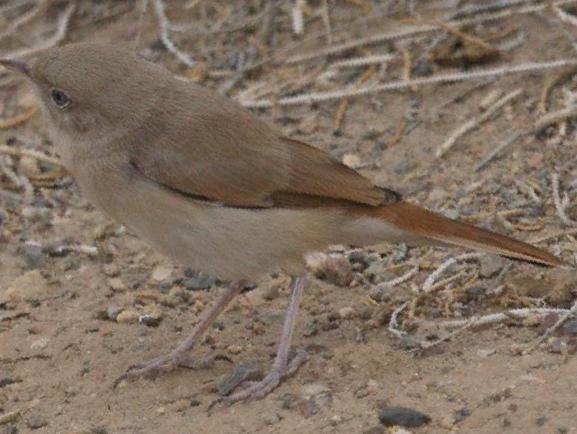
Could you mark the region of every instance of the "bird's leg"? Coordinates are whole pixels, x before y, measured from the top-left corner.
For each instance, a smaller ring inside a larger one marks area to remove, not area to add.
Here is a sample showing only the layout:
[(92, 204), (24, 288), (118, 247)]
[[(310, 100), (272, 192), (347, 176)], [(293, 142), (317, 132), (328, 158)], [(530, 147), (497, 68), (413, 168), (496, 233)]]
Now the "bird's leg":
[(291, 283), (291, 292), (288, 306), (285, 315), (283, 324), (281, 338), (278, 347), (276, 356), (271, 369), (264, 379), (258, 382), (253, 383), (245, 389), (224, 398), (213, 402), (211, 406), (221, 403), (228, 404), (249, 399), (259, 399), (264, 397), (270, 393), (279, 384), (282, 379), (292, 375), (302, 364), (308, 360), (308, 356), (306, 352), (302, 350), (296, 352), (296, 353), (289, 361), (289, 355), (290, 347), (300, 301), (305, 284), (305, 276), (293, 277)]
[(240, 293), (246, 283), (242, 281), (238, 281), (229, 285), (219, 300), (211, 307), (205, 310), (202, 314), (200, 320), (191, 333), (181, 344), (168, 354), (151, 359), (141, 363), (130, 366), (125, 373), (115, 381), (114, 386), (118, 385), (121, 381), (142, 376), (146, 376), (153, 377), (162, 371), (166, 371), (171, 370), (177, 367), (185, 367), (194, 369), (211, 367), (216, 360), (226, 360), (231, 361), (225, 356), (220, 356), (197, 359), (193, 359), (188, 353), (198, 342), (203, 334), (236, 295)]

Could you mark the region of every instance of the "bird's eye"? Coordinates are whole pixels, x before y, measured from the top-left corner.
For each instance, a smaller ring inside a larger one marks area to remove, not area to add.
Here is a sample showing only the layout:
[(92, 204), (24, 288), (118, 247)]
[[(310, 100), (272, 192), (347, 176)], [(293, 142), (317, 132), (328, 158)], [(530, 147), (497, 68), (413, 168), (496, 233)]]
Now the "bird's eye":
[(55, 105), (59, 108), (64, 108), (68, 106), (71, 102), (71, 101), (67, 94), (62, 91), (57, 89), (53, 89), (51, 92), (51, 97)]

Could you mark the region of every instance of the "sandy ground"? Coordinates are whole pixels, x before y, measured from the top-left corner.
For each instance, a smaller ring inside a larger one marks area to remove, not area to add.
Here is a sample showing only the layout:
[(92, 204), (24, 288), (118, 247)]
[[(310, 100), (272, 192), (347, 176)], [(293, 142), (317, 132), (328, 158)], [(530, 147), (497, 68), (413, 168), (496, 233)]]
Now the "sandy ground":
[[(55, 168), (16, 156), (12, 170), (33, 180), (34, 196), (27, 203), (24, 191), (0, 170), (0, 189), (11, 193), (0, 198), (0, 432), (89, 433), (375, 433), (396, 431), (379, 425), (378, 408), (401, 405), (430, 415), (430, 424), (407, 429), (415, 433), (577, 433), (577, 364), (574, 357), (577, 323), (569, 321), (530, 353), (521, 355), (559, 316), (531, 317), (468, 329), (428, 350), (413, 351), (386, 329), (392, 312), (408, 300), (414, 309), (400, 313), (399, 324), (415, 339), (447, 336), (436, 323), (519, 308), (571, 307), (577, 276), (499, 259), (481, 266), (476, 261), (451, 268), (444, 278), (462, 273), (429, 296), (418, 297), (416, 291), (443, 261), (463, 251), (387, 246), (361, 251), (358, 256), (373, 262), (359, 266), (344, 248), (334, 248), (332, 255), (341, 259), (339, 271), (353, 277), (343, 285), (333, 278), (310, 279), (293, 344), (310, 352), (311, 360), (265, 399), (207, 411), (208, 405), (219, 396), (216, 387), (233, 366), (223, 360), (208, 370), (176, 370), (152, 380), (141, 379), (112, 388), (113, 381), (132, 364), (166, 352), (187, 335), (202, 309), (222, 293), (219, 281), (208, 290), (198, 288), (198, 276), (173, 264), (88, 204), (69, 177), (50, 183), (34, 180)], [(539, 114), (538, 106), (545, 84), (564, 70), (506, 76), (479, 87), (479, 81), (430, 86), (349, 99), (343, 119), (338, 122), (339, 101), (258, 112), (291, 136), (313, 143), (352, 164), (376, 182), (402, 192), (409, 200), (523, 239), (535, 239), (570, 229), (560, 220), (553, 203), (550, 177), (557, 172), (572, 204), (575, 198), (575, 130), (570, 120), (535, 134), (530, 132)], [(265, 277), (235, 301), (196, 351), (200, 354), (225, 354), (235, 363), (256, 362), (264, 372), (272, 360), (287, 293), (288, 277), (276, 274)], [(203, 68), (184, 68), (157, 40), (157, 24), (150, 12), (141, 24), (140, 48), (146, 54), (178, 73), (218, 89), (231, 77), (214, 72), (235, 69), (234, 55), (250, 46), (250, 32), (217, 33), (213, 39), (175, 36), (183, 48), (202, 61)], [(575, 57), (567, 36), (548, 13), (513, 16), (490, 25), (464, 29), (483, 38), (510, 30), (523, 34), (522, 43), (499, 60), (471, 67)], [(130, 2), (80, 1), (65, 41), (95, 40), (132, 42), (138, 30), (138, 6)], [(375, 1), (330, 1), (335, 42), (403, 26), (384, 18), (351, 25)], [(308, 16), (303, 37), (292, 34), (291, 6), (284, 3), (276, 17), (270, 50), (275, 53), (301, 40), (300, 53), (326, 46), (326, 40), (307, 36), (324, 31), (322, 20)], [(458, 126), (477, 115), (489, 92), (509, 92), (518, 88), (524, 93), (487, 122), (462, 138), (442, 159), (433, 154)], [(51, 151), (39, 114), (21, 124), (0, 130), (0, 139), (12, 145)], [(34, 34), (51, 27), (67, 2), (53, 2), (45, 12), (3, 42), (3, 53), (35, 42)], [(317, 64), (288, 69), (281, 61), (233, 82), (231, 96), (256, 83), (282, 78), (292, 85)], [(8, 120), (34, 104), (28, 90), (18, 81), (0, 83), (0, 116)], [(570, 105), (577, 85), (571, 77), (556, 83), (546, 102), (550, 113)], [(404, 43), (382, 44), (353, 54), (392, 52), (421, 54), (433, 36)], [(418, 274), (377, 300), (369, 294), (379, 282), (397, 277), (418, 264)], [(568, 261), (574, 260), (575, 239), (566, 234), (540, 243)], [(472, 169), (513, 131), (529, 132), (478, 172)], [(377, 79), (384, 81), (399, 78), (403, 65), (396, 62)], [(389, 2), (393, 19), (408, 15), (403, 2)], [(229, 2), (233, 11), (260, 7), (260, 2)], [(176, 18), (187, 17), (179, 2), (171, 2), (169, 11)], [(360, 69), (342, 82), (354, 82), (366, 69)], [(151, 326), (132, 321), (145, 313)], [(449, 67), (436, 65), (434, 73), (449, 72)], [(312, 14), (323, 2), (310, 2)]]

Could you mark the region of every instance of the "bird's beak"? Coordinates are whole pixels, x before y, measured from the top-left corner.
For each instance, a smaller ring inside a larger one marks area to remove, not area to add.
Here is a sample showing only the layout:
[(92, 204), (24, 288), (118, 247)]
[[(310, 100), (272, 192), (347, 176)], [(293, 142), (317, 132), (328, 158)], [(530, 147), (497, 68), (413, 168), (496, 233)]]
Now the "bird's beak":
[(30, 77), (30, 71), (26, 63), (21, 61), (5, 59), (0, 59), (0, 65), (3, 66), (8, 69), (24, 75), (28, 77)]

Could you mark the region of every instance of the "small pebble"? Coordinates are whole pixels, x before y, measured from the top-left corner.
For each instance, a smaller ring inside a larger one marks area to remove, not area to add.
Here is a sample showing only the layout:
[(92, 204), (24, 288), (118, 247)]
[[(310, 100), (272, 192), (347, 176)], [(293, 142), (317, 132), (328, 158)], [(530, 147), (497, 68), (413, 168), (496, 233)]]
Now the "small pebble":
[(470, 411), (467, 407), (463, 407), (455, 411), (454, 415), (454, 419), (456, 423), (458, 423), (462, 421), (471, 415), (471, 409)]
[(231, 345), (227, 347), (227, 351), (232, 354), (238, 354), (242, 352), (244, 348), (242, 346), (238, 345)]
[(353, 278), (353, 273), (351, 263), (345, 258), (341, 256), (333, 256), (322, 253), (316, 253), (307, 257), (307, 264), (313, 275), (320, 279), (341, 287), (348, 286), (351, 282)]
[(106, 312), (106, 319), (113, 320), (111, 321), (116, 321), (119, 314), (122, 312), (123, 308), (116, 306), (112, 305), (107, 307)]
[(308, 337), (315, 336), (319, 331), (319, 324), (318, 320), (314, 319), (313, 320), (307, 321), (304, 325), (303, 336)]
[(48, 289), (48, 284), (46, 280), (38, 270), (33, 270), (25, 273), (13, 280), (0, 298), (1, 303), (2, 299), (9, 301), (20, 301), (24, 300), (28, 301), (39, 300), (43, 299), (50, 295)]
[(477, 350), (477, 355), (480, 357), (485, 358), (495, 354), (496, 353), (496, 349), (481, 349)]
[(266, 424), (271, 426), (276, 424), (282, 420), (282, 416), (277, 413), (275, 413), (275, 414), (271, 416), (266, 418), (265, 421)]
[(159, 283), (167, 279), (171, 276), (173, 268), (172, 267), (163, 265), (158, 265), (160, 266), (155, 267), (152, 272), (151, 275), (151, 280), (155, 282)]
[(407, 159), (402, 159), (397, 162), (393, 164), (391, 168), (395, 174), (399, 175), (404, 174), (413, 169), (416, 165), (414, 161)]
[(270, 301), (275, 299), (279, 297), (280, 293), (284, 283), (284, 279), (275, 279), (266, 286), (263, 290), (262, 296), (265, 300)]
[(286, 409), (293, 409), (297, 407), (300, 401), (298, 396), (295, 394), (289, 393), (285, 393), (281, 398), (281, 408)]
[(149, 327), (157, 327), (160, 325), (161, 319), (153, 316), (149, 314), (143, 314), (138, 317), (138, 321), (139, 323)]
[(548, 419), (546, 416), (543, 415), (536, 418), (535, 423), (538, 426), (544, 426), (546, 423)]
[(116, 320), (119, 323), (126, 324), (130, 324), (137, 323), (139, 320), (140, 315), (137, 311), (130, 309), (128, 309), (121, 312), (117, 315)]
[(182, 281), (182, 285), (189, 291), (203, 290), (211, 288), (216, 282), (216, 278), (212, 276), (200, 272)]
[(353, 268), (358, 271), (362, 271), (366, 269), (371, 263), (373, 258), (370, 257), (366, 252), (362, 251), (352, 251), (348, 256), (348, 260), (353, 264)]
[(577, 320), (571, 320), (567, 322), (562, 326), (562, 330), (565, 335), (573, 336), (577, 336)]
[(348, 153), (342, 156), (342, 163), (349, 167), (355, 169), (360, 167), (361, 165), (361, 160), (359, 156), (355, 154)]
[(386, 426), (392, 426), (396, 425), (404, 427), (418, 427), (425, 424), (427, 424), (432, 420), (429, 416), (416, 410), (403, 407), (387, 407), (385, 408), (379, 408), (378, 413), (379, 421)]
[(27, 268), (32, 269), (42, 268), (46, 264), (47, 260), (47, 256), (45, 255), (41, 245), (36, 243), (26, 242), (18, 248), (19, 253), (23, 256), (26, 263)]
[(1, 378), (0, 379), (0, 388), (2, 388), (11, 384), (18, 383), (22, 382), (23, 381), (19, 378), (5, 377)]
[(504, 261), (501, 257), (494, 255), (483, 255), (479, 260), (480, 268), (479, 273), (480, 277), (485, 279), (494, 277), (500, 272), (504, 265)]
[(30, 413), (25, 419), (26, 424), (29, 428), (33, 430), (41, 428), (47, 425), (48, 423), (46, 419), (41, 415), (38, 413)]
[(43, 349), (47, 347), (50, 340), (50, 339), (46, 337), (43, 337), (39, 339), (32, 342), (30, 346), (30, 349), (34, 351), (38, 351)]
[(5, 425), (1, 432), (1, 434), (17, 434), (18, 432), (18, 430), (16, 426), (11, 424), (6, 424), (8, 425)]
[(108, 280), (108, 284), (111, 290), (115, 292), (122, 292), (127, 290), (126, 286), (121, 279), (117, 278), (111, 278)]
[(338, 313), (339, 313), (339, 316), (343, 319), (350, 319), (355, 317), (356, 316), (356, 312), (354, 308), (349, 306), (350, 307), (345, 307), (340, 309)]

